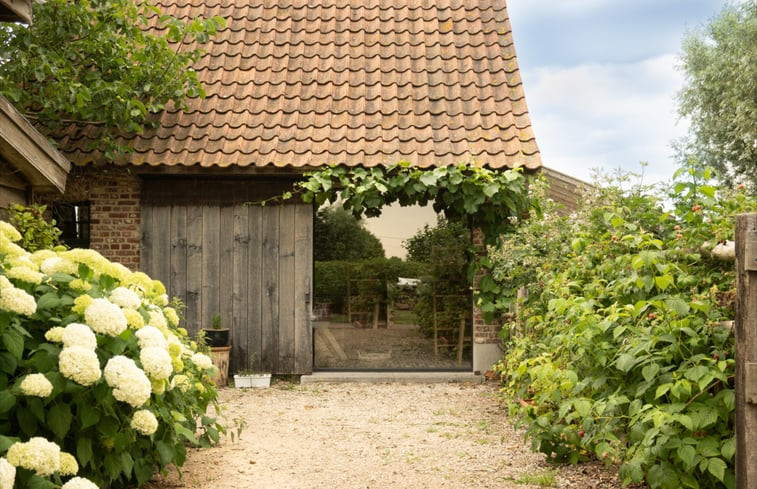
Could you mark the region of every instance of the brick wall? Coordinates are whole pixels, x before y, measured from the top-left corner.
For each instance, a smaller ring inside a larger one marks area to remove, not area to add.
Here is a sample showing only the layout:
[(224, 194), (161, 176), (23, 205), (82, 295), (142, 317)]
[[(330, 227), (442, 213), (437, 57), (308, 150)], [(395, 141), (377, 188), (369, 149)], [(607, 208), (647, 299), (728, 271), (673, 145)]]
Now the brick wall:
[[(493, 344), (500, 343), (499, 332), (502, 326), (501, 322), (487, 323), (482, 312), (474, 304), (473, 311), (473, 341), (478, 344)], [(474, 229), (472, 238), (473, 244), (482, 254), (486, 252), (484, 236), (481, 230), (477, 228)], [(479, 270), (474, 278), (473, 286), (475, 291), (478, 289), (478, 285), (484, 273)]]
[(118, 262), (132, 270), (137, 270), (140, 265), (140, 195), (141, 183), (139, 177), (132, 174), (126, 169), (118, 167), (74, 167), (67, 179), (66, 191), (62, 196), (49, 194), (35, 196), (36, 201), (51, 204), (57, 202), (90, 202), (90, 247), (112, 261)]

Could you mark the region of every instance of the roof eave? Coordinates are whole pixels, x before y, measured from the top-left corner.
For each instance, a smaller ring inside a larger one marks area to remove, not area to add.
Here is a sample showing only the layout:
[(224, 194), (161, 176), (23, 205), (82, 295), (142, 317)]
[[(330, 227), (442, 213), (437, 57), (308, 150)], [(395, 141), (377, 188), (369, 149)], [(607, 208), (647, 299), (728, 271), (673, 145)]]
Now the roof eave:
[(32, 24), (32, 0), (0, 0), (0, 21), (7, 22), (23, 22), (27, 24)]
[(63, 157), (44, 136), (37, 131), (22, 114), (17, 111), (8, 100), (0, 96), (0, 155), (22, 173), (34, 189), (43, 191), (52, 190), (65, 191), (66, 178), (71, 168), (70, 162)]

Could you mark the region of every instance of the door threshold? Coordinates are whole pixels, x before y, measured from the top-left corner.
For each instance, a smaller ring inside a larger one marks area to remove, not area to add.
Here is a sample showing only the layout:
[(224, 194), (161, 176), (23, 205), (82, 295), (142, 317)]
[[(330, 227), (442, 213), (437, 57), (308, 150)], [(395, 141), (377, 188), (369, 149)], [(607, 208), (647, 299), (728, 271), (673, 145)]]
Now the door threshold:
[(423, 371), (378, 371), (374, 370), (370, 371), (321, 370), (309, 375), (303, 375), (300, 379), (300, 384), (353, 382), (364, 383), (390, 383), (394, 382), (405, 383), (440, 383), (459, 382), (480, 383), (484, 381), (484, 376), (470, 371), (441, 371), (437, 370)]

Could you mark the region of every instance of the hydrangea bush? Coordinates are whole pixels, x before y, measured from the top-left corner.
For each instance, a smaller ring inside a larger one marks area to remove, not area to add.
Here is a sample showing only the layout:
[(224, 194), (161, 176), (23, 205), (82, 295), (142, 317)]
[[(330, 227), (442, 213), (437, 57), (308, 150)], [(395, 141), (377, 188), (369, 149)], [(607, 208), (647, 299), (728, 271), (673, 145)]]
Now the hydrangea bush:
[(42, 249), (31, 253), (17, 244), (22, 236), (11, 224), (0, 221), (0, 434), (0, 489), (33, 487), (39, 489), (84, 489), (142, 484), (157, 470), (184, 464), (187, 445), (206, 446), (217, 441), (225, 429), (206, 413), (211, 405), (216, 406), (217, 393), (211, 379), (214, 368), (209, 358), (198, 350), (179, 323), (177, 311), (169, 305), (164, 286), (143, 273), (131, 271), (91, 250)]

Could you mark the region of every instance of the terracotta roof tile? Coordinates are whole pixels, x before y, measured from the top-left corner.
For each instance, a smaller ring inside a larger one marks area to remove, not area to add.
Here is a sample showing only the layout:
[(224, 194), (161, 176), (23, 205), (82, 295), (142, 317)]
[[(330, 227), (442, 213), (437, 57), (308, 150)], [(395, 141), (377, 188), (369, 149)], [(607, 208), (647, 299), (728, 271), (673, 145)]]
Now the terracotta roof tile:
[[(204, 48), (206, 52), (194, 67), (206, 88), (207, 98), (190, 101), (187, 112), (169, 109), (159, 116), (159, 128), (125, 139), (134, 149), (127, 162), (136, 165), (165, 165), (310, 167), (333, 163), (371, 166), (391, 164), (404, 158), (421, 167), (462, 163), (472, 158), (493, 168), (520, 166), (536, 168), (542, 164), (533, 134), (515, 54), (505, 0), (157, 0), (163, 11), (184, 18), (221, 15), (228, 24)], [(71, 130), (64, 141), (73, 149), (71, 158), (82, 163), (97, 157), (86, 150), (88, 130)]]

